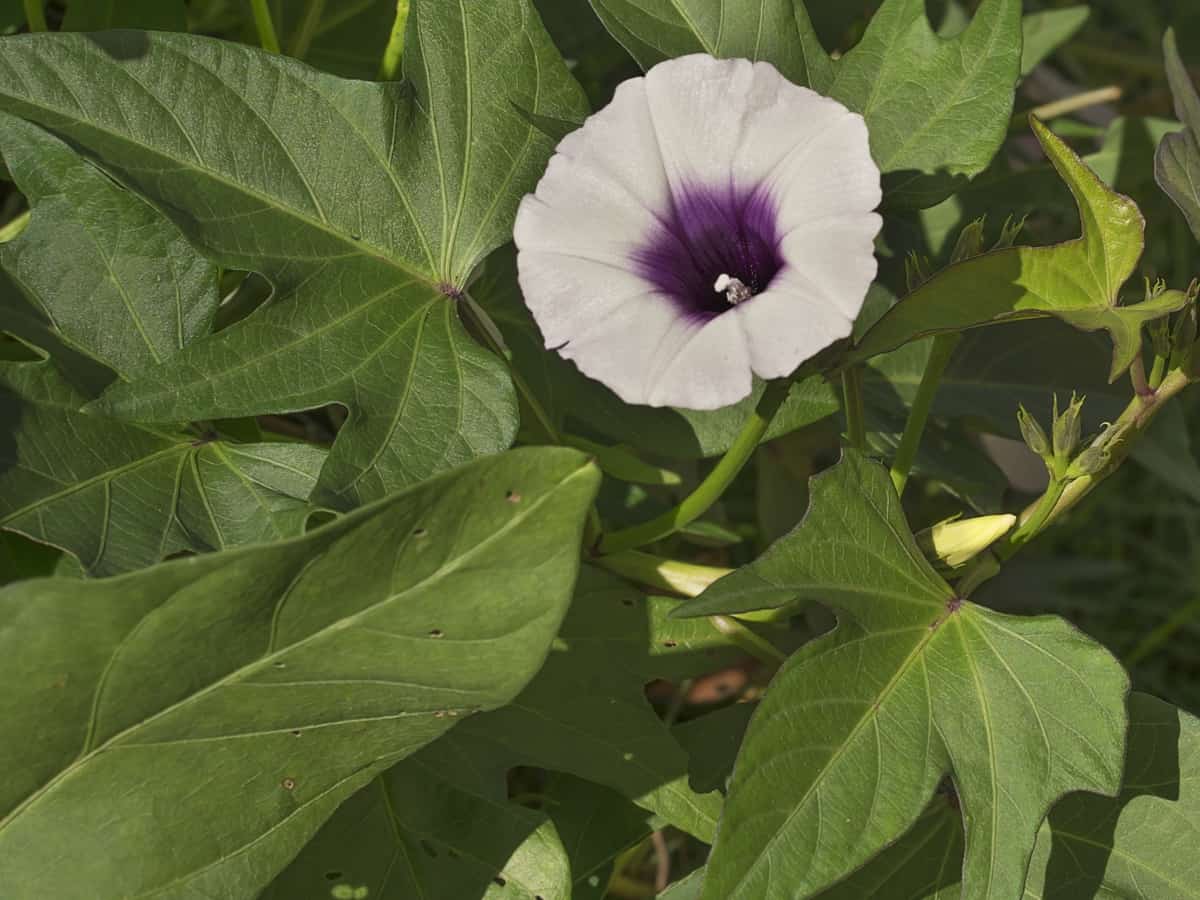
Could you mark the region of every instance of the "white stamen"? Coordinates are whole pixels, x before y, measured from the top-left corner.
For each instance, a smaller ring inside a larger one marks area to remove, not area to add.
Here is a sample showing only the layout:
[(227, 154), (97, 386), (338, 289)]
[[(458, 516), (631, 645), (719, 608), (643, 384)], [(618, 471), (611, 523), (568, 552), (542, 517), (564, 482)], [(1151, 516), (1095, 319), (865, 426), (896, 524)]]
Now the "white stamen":
[(753, 295), (752, 291), (740, 280), (723, 273), (716, 280), (714, 284), (714, 291), (718, 293), (724, 293), (730, 305), (736, 305), (750, 299)]

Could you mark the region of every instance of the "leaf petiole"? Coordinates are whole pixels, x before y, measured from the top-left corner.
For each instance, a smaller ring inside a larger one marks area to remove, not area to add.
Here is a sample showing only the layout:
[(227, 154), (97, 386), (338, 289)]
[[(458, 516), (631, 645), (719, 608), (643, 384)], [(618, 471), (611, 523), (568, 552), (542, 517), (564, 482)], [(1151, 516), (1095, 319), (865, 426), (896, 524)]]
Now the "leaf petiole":
[(771, 422), (786, 398), (791, 385), (788, 379), (778, 379), (768, 384), (755, 409), (748, 418), (733, 444), (709, 474), (696, 489), (675, 507), (647, 522), (612, 533), (601, 538), (598, 550), (601, 555), (611, 554), (644, 546), (673, 534), (705, 513), (722, 495), (749, 460), (769, 428)]
[(24, 9), (28, 26), (30, 32), (43, 32), (48, 31), (48, 26), (45, 14), (43, 0), (24, 0)]
[(857, 450), (865, 451), (866, 441), (864, 406), (862, 391), (862, 371), (860, 366), (852, 365), (842, 371), (843, 407), (846, 423), (846, 435), (850, 446)]
[(251, 0), (251, 4), (257, 31), (262, 48), (269, 52), (277, 54), (281, 53), (281, 48), (268, 4), (268, 0)]
[(898, 495), (902, 496), (923, 435), (937, 389), (960, 338), (960, 333), (950, 333), (935, 337), (901, 440), (897, 448), (890, 474)]

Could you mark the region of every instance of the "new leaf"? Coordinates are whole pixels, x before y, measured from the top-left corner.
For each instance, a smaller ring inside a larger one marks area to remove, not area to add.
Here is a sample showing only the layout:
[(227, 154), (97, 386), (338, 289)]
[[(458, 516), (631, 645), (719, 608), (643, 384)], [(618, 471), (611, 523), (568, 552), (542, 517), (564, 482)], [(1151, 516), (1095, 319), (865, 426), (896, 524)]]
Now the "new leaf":
[(753, 719), (737, 763), (706, 878), (705, 898), (810, 898), (853, 871), (912, 827), (944, 775), (952, 776), (966, 822), (963, 900), (1004, 900), (1019, 895), (1040, 823), (1053, 802), (1071, 790), (1088, 790), (1113, 795), (1119, 788), (1125, 729), (1126, 674), (1108, 653), (1058, 618), (1012, 618), (960, 600), (932, 569), (915, 544), (885, 469), (849, 451), (839, 465), (813, 480), (811, 505), (805, 520), (755, 562), (720, 580), (680, 612), (693, 615), (783, 606), (797, 598), (826, 603), (838, 613), (839, 627), (799, 650), (780, 671)]
[(1134, 305), (1119, 305), (1121, 288), (1134, 272), (1143, 250), (1144, 219), (1134, 202), (1110, 189), (1047, 127), (1034, 119), (1033, 128), (1052, 164), (1074, 194), (1082, 225), (1082, 237), (1050, 247), (1017, 247), (986, 253), (948, 267), (898, 303), (867, 331), (853, 354), (861, 360), (895, 349), (920, 337), (1018, 319), (1053, 315), (1084, 331), (1106, 330), (1112, 338), (1114, 349), (1109, 376), (1112, 381), (1124, 372), (1142, 349), (1142, 325), (1180, 309), (1187, 300), (1181, 291), (1168, 290)]

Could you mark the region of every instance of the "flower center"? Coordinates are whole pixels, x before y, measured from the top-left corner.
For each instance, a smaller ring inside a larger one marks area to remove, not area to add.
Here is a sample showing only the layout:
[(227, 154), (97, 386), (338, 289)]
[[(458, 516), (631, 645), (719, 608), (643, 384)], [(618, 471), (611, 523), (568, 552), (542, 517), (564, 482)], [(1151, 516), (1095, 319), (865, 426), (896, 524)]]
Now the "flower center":
[(765, 291), (783, 265), (775, 204), (768, 191), (758, 188), (688, 186), (677, 192), (667, 213), (658, 215), (658, 224), (633, 255), (635, 270), (659, 292), (671, 298), (682, 311), (695, 318), (710, 319), (725, 312)]

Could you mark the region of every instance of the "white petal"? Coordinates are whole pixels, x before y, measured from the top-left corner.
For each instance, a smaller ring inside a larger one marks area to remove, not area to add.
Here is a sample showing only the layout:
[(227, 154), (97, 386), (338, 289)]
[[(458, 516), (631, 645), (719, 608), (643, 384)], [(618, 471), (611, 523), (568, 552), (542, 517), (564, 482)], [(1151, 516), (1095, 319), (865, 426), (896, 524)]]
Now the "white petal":
[(746, 59), (719, 60), (701, 53), (679, 58), (653, 67), (645, 77), (650, 112), (668, 176), (676, 188), (688, 183), (729, 184), (734, 156), (741, 142), (749, 103), (755, 87), (755, 66)]
[(547, 346), (553, 347), (590, 338), (611, 326), (614, 314), (629, 305), (627, 314), (636, 313), (639, 307), (629, 303), (633, 298), (644, 298), (642, 306), (661, 305), (675, 309), (668, 299), (652, 295), (648, 285), (624, 265), (583, 257), (573, 257), (556, 253), (522, 250), (518, 257), (519, 281), (526, 303), (537, 322)]
[(752, 388), (750, 353), (738, 317), (731, 311), (701, 324), (697, 323), (684, 333), (675, 333), (658, 348), (646, 390), (647, 404), (654, 406), (672, 406), (700, 410), (716, 409), (736, 403), (748, 395)]
[(647, 106), (644, 79), (638, 78), (619, 85), (612, 103), (561, 142), (535, 192), (521, 201), (513, 236), (520, 248), (601, 258), (626, 265), (629, 254), (656, 223), (656, 212), (670, 207), (669, 188)]
[[(861, 213), (856, 216), (846, 216), (820, 222), (812, 227), (799, 226), (785, 237), (780, 246), (786, 265), (776, 279), (781, 290), (785, 286), (803, 286), (803, 293), (819, 295), (824, 303), (838, 310), (844, 316), (854, 320), (861, 309), (867, 290), (877, 274), (877, 262), (873, 254), (874, 241), (883, 221), (874, 213)], [(774, 281), (770, 290), (777, 289)]]
[[(734, 313), (740, 318), (754, 373), (763, 378), (777, 378), (790, 374), (803, 362), (836, 341), (851, 334), (853, 322), (794, 273), (785, 271), (778, 276), (769, 289), (738, 308)], [(719, 319), (733, 318), (728, 314)]]

